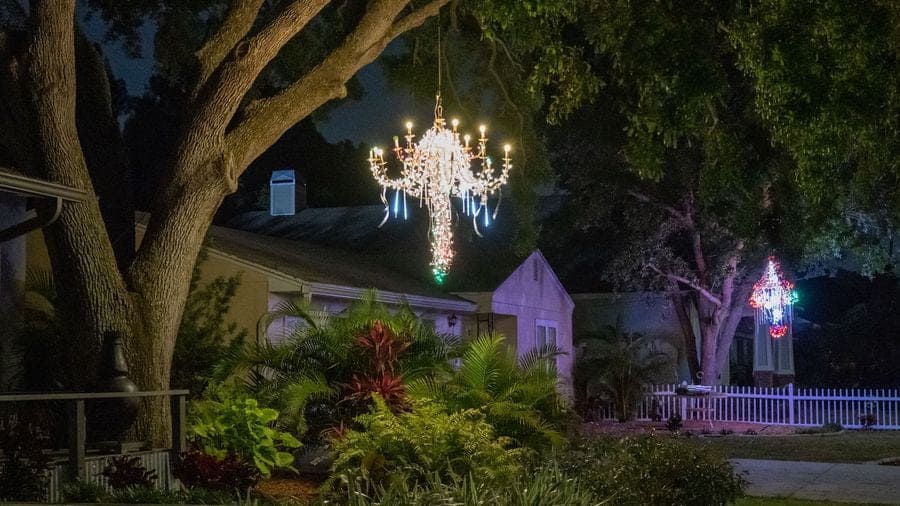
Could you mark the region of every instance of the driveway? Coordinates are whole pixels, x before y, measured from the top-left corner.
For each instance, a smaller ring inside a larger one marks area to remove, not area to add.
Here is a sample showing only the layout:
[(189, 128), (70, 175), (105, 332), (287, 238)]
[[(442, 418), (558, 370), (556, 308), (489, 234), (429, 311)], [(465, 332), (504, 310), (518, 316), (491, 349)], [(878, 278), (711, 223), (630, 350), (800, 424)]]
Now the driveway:
[(850, 464), (742, 459), (731, 459), (734, 466), (748, 480), (747, 494), (752, 496), (785, 497), (830, 501), (900, 505), (900, 466), (888, 466), (873, 464)]

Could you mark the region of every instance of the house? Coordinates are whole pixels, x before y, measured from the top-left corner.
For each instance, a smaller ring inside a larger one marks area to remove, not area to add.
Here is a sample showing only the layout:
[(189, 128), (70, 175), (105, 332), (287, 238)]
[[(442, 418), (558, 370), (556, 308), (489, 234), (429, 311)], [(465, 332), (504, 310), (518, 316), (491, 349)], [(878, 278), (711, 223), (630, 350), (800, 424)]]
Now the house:
[[(230, 220), (227, 226), (267, 237), (266, 241), (287, 241), (311, 250), (329, 248), (335, 252), (335, 264), (320, 269), (344, 270), (344, 262), (367, 261), (367, 266), (356, 279), (330, 280), (343, 286), (354, 286), (357, 294), (364, 288), (375, 287), (381, 293), (386, 290), (394, 297), (405, 294), (438, 298), (441, 302), (436, 306), (433, 298), (423, 318), (434, 321), (438, 330), (451, 330), (466, 339), (490, 331), (501, 332), (520, 357), (542, 344), (555, 344), (565, 353), (557, 359), (559, 371), (569, 385), (573, 365), (572, 340), (572, 317), (575, 305), (544, 256), (536, 249), (522, 260), (510, 255), (508, 249), (496, 246), (509, 244), (510, 239), (502, 229), (477, 240), (460, 231), (457, 241), (457, 257), (446, 284), (440, 287), (426, 275), (428, 254), (422, 215), (408, 223), (394, 221), (379, 229), (384, 210), (381, 205), (327, 208), (305, 208), (290, 216), (272, 216), (266, 212), (245, 213)], [(318, 296), (323, 303), (316, 308), (341, 309), (335, 300)], [(401, 287), (391, 287), (401, 279), (405, 284)], [(445, 297), (452, 297), (452, 307)], [(384, 273), (373, 278), (375, 272)]]
[(538, 347), (554, 345), (567, 353), (557, 358), (557, 367), (563, 377), (571, 378), (574, 360), (573, 347), (573, 313), (575, 304), (559, 280), (552, 268), (539, 250), (535, 250), (526, 259), (491, 290), (474, 292), (457, 292), (459, 296), (474, 301), (477, 305), (477, 312), (470, 323), (469, 332), (476, 335), (486, 331), (495, 331), (515, 340), (516, 352), (521, 356)]
[[(362, 298), (373, 289), (378, 301), (394, 308), (405, 302), (424, 321), (432, 322), (436, 330), (466, 338), (491, 330), (503, 333), (519, 355), (524, 355), (537, 345), (554, 342), (566, 353), (558, 358), (559, 372), (567, 385), (570, 381), (572, 362), (572, 312), (575, 306), (544, 257), (537, 250), (513, 268), (494, 268), (491, 279), (478, 278), (483, 281), (468, 291), (450, 291), (427, 278), (419, 278), (394, 267), (381, 256), (367, 252), (365, 248), (350, 249), (308, 241), (294, 240), (221, 226), (212, 226), (208, 231), (204, 247), (205, 259), (200, 266), (202, 283), (223, 276), (241, 275), (240, 283), (230, 305), (227, 318), (246, 330), (251, 338), (278, 340), (293, 321), (277, 321), (264, 328), (265, 316), (284, 301), (303, 297), (315, 316), (338, 315), (353, 302)], [(49, 261), (40, 233), (28, 235), (28, 268), (48, 269)], [(375, 222), (372, 227), (377, 232), (378, 207), (352, 210), (354, 218), (337, 220), (346, 229), (362, 233), (367, 229), (359, 223)], [(138, 213), (136, 239), (139, 244), (144, 232), (147, 215)], [(403, 248), (393, 248), (394, 263), (410, 263)], [(331, 224), (325, 237), (353, 233)], [(296, 217), (270, 217), (275, 223)]]

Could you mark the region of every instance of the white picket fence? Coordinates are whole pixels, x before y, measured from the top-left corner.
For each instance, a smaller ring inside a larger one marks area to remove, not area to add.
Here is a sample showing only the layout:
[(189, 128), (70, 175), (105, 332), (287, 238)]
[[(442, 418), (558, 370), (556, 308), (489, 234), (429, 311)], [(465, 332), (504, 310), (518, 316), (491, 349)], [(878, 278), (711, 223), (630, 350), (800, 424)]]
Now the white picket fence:
[[(638, 419), (645, 420), (657, 419), (666, 420), (673, 415), (680, 415), (683, 420), (695, 420), (801, 426), (821, 426), (828, 423), (837, 423), (846, 428), (862, 428), (868, 415), (874, 429), (900, 429), (900, 389), (826, 389), (816, 388), (798, 389), (790, 385), (780, 388), (729, 386), (716, 386), (709, 396), (684, 396), (675, 394), (676, 385), (658, 385), (651, 388), (638, 410)], [(599, 419), (616, 419), (615, 412), (610, 406), (599, 408), (596, 414)]]

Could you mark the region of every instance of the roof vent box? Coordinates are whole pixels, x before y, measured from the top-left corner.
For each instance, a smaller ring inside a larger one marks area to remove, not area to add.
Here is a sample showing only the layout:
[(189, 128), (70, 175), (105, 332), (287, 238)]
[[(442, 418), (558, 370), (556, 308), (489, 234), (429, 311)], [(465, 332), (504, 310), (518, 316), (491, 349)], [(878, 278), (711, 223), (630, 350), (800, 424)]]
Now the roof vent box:
[(296, 211), (295, 195), (296, 189), (296, 183), (295, 170), (279, 170), (273, 171), (270, 180), (270, 215), (275, 216), (287, 216), (294, 215)]

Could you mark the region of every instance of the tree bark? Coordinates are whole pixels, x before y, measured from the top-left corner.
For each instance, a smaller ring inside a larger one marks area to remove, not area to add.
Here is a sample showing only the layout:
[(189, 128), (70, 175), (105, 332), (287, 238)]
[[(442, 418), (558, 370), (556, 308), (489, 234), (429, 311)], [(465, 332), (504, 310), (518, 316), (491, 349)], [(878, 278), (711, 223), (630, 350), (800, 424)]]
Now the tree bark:
[(696, 343), (697, 337), (694, 331), (687, 305), (691, 303), (694, 299), (688, 294), (683, 293), (677, 283), (670, 283), (671, 287), (671, 297), (674, 309), (680, 325), (682, 333), (683, 344), (685, 351), (685, 357), (689, 372), (691, 383), (699, 377), (697, 373), (700, 372), (700, 363), (698, 357)]
[(65, 302), (57, 309), (71, 331), (72, 364), (87, 373), (74, 376), (83, 380), (73, 388), (86, 389), (93, 384), (103, 331), (117, 331), (127, 338), (132, 334), (130, 296), (120, 275), (111, 243), (108, 238), (81, 147), (76, 126), (74, 0), (32, 1), (26, 59), (26, 86), (36, 134), (35, 169), (49, 180), (88, 191), (88, 198), (85, 202), (66, 205), (57, 221), (45, 231), (57, 289)]

